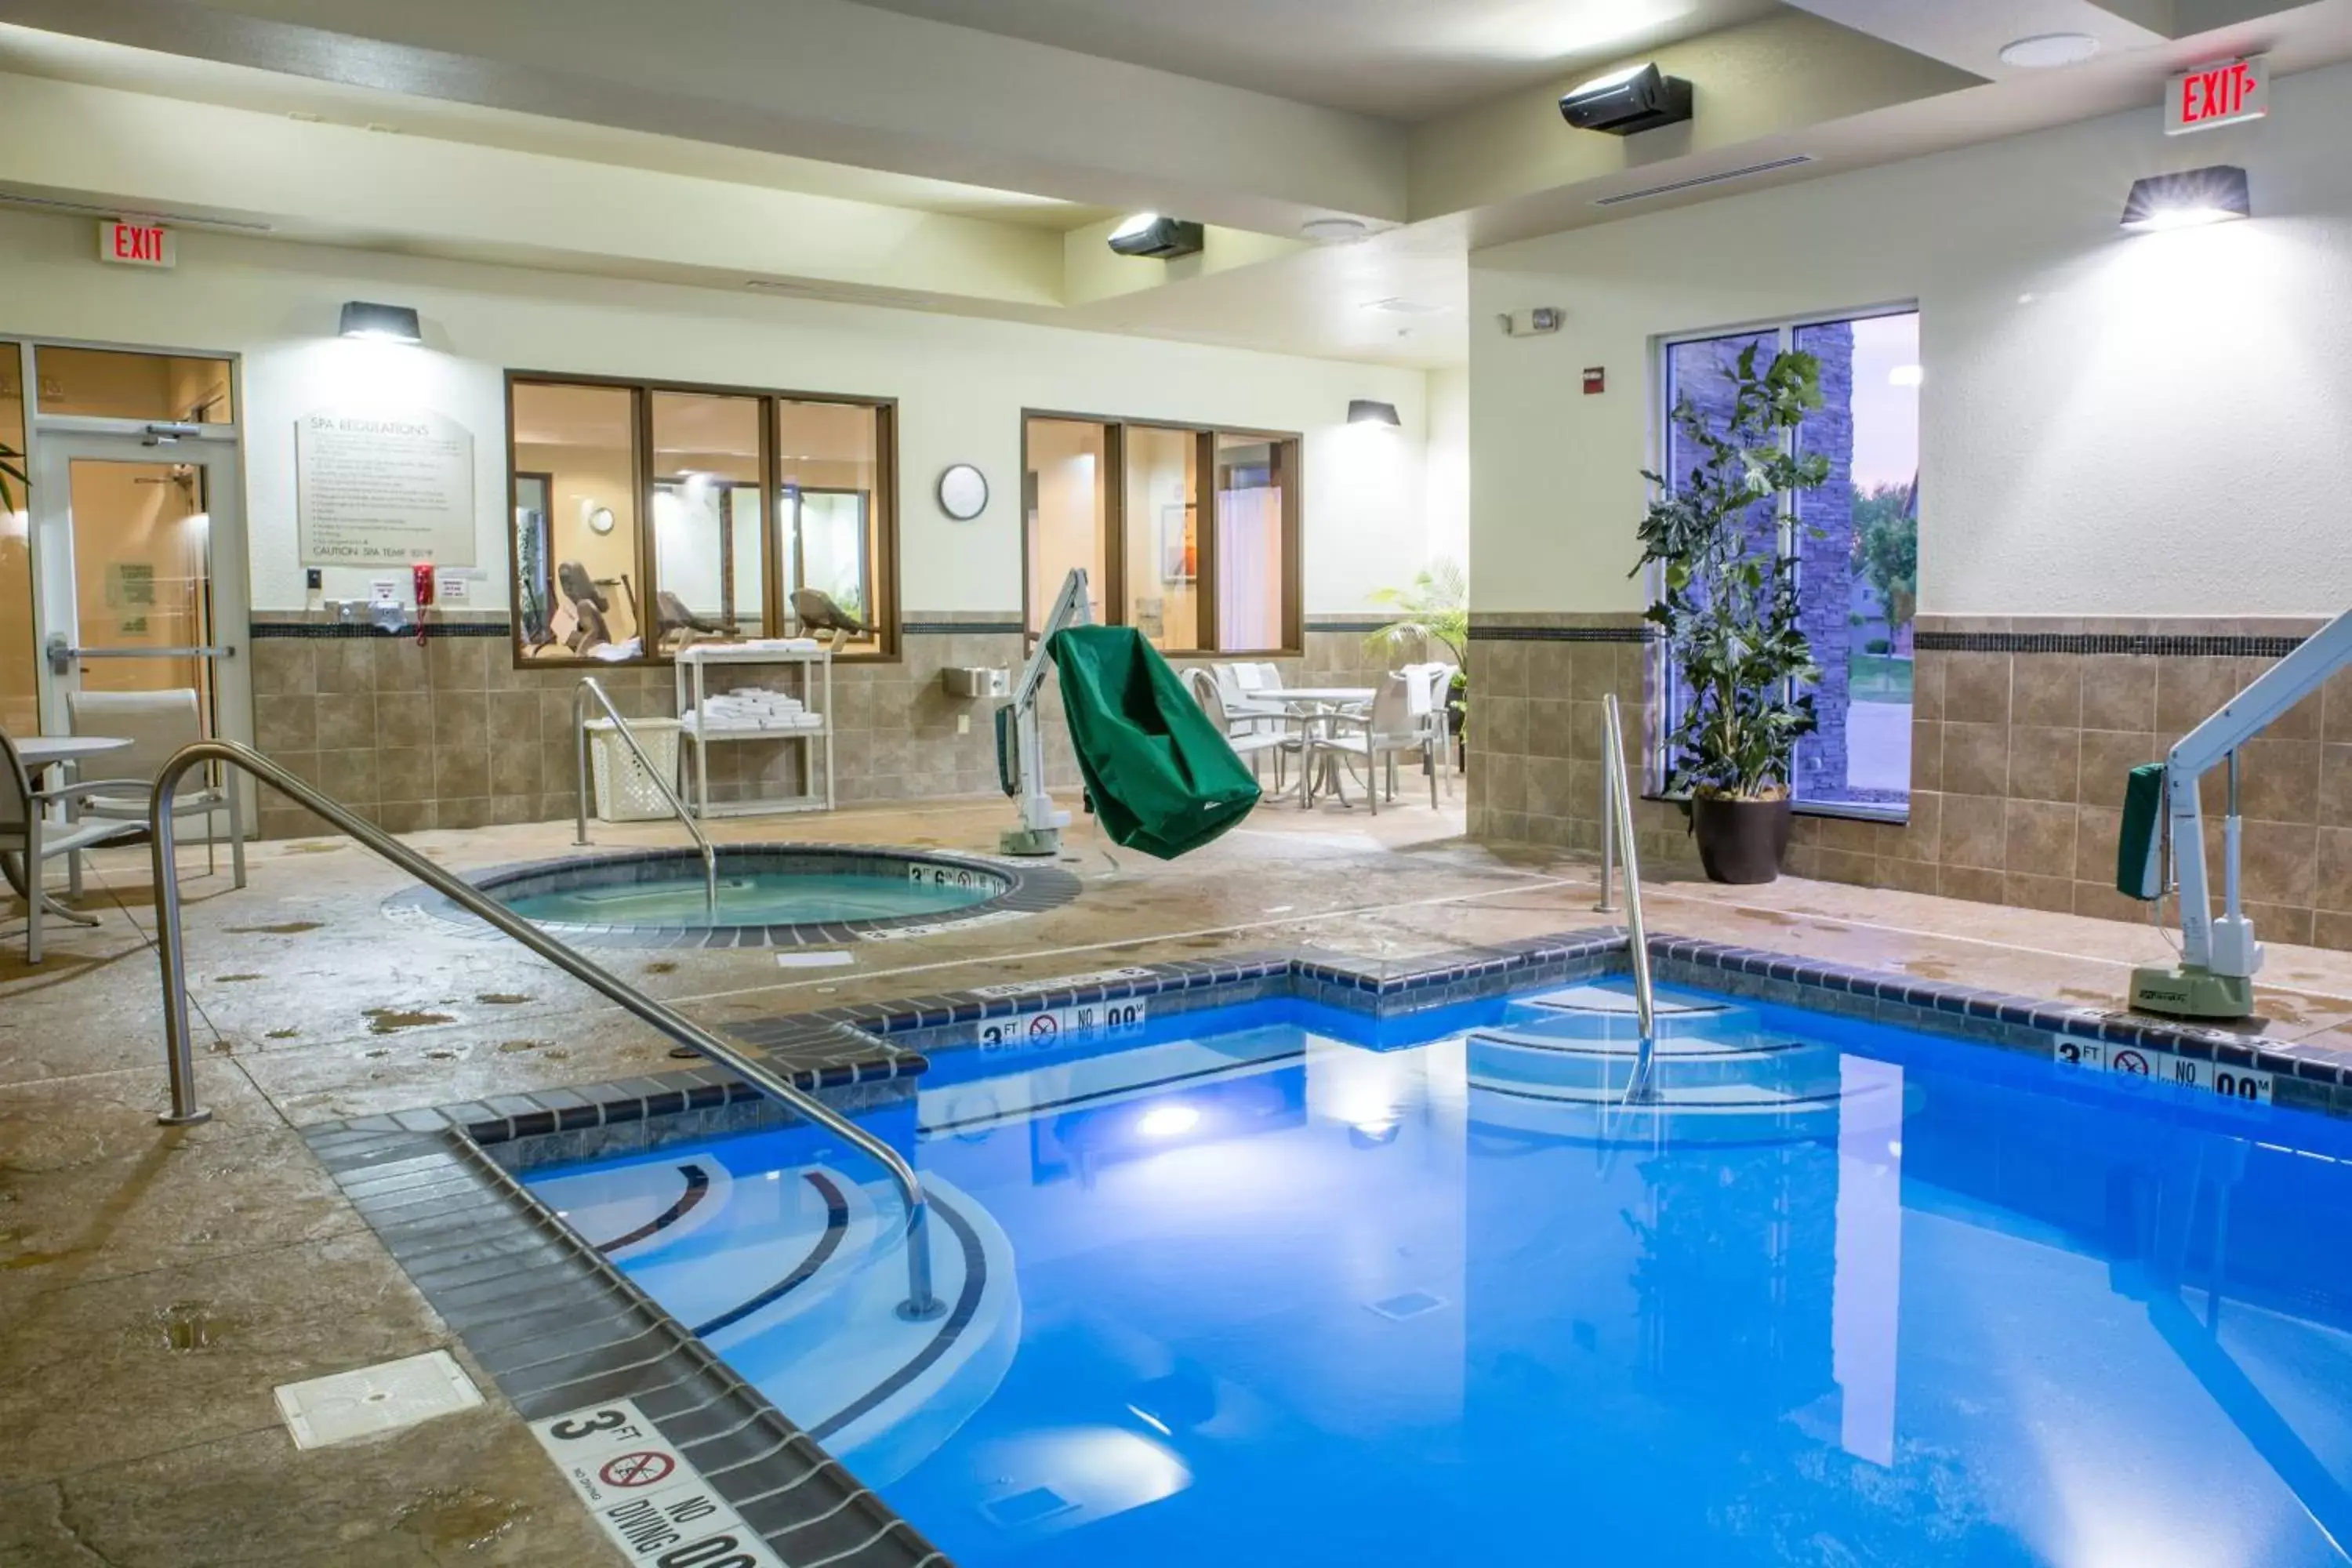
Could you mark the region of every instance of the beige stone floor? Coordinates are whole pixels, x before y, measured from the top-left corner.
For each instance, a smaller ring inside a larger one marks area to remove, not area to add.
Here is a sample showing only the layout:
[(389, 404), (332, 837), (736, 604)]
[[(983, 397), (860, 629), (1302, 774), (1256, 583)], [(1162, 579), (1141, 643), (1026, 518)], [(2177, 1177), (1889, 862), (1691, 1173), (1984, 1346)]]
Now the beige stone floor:
[[(24, 964), (21, 914), (0, 913), (0, 1565), (583, 1564), (614, 1561), (511, 1411), (499, 1402), (374, 1443), (298, 1455), (276, 1417), (272, 1385), (442, 1346), (464, 1353), (309, 1154), (297, 1129), (323, 1120), (658, 1069), (667, 1043), (518, 950), (381, 914), (402, 877), (343, 840), (321, 837), (256, 846), (247, 889), (191, 873), (185, 924), (207, 1124), (176, 1131), (154, 1124), (164, 1089), (145, 851), (100, 856), (84, 906), (103, 918), (93, 931), (54, 927), (47, 963)], [(1034, 920), (858, 947), (847, 968), (787, 969), (770, 952), (610, 952), (619, 973), (713, 1025), (835, 1003), (1292, 942), (1391, 957), (1595, 923), (1593, 867), (1549, 851), (1467, 844), (1460, 813), (1407, 802), (1386, 813), (1269, 806), (1210, 849), (1169, 867), (1076, 837), (1083, 896)], [(1658, 882), (1646, 894), (1653, 928), (2069, 1000), (2115, 1003), (2132, 963), (2163, 956), (2164, 939), (2150, 928), (1793, 879), (1756, 890)], [(992, 799), (730, 825), (722, 836), (991, 848), (1008, 804)], [(2352, 954), (2277, 948), (2264, 980), (2267, 1028), (2284, 1038), (2352, 1032)], [(571, 852), (569, 823), (415, 835), (423, 851), (458, 869)], [(675, 841), (676, 828), (595, 826), (602, 847)]]

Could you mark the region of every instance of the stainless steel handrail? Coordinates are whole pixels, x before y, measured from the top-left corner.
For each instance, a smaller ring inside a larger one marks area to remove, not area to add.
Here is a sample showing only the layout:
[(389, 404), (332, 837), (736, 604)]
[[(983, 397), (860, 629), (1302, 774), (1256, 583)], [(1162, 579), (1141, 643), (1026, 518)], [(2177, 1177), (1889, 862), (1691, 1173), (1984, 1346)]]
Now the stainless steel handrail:
[(927, 1201), (912, 1167), (894, 1148), (796, 1087), (732, 1043), (640, 992), (245, 745), (211, 740), (186, 746), (168, 760), (156, 778), (149, 819), (154, 892), (156, 947), (161, 969), (172, 1110), (158, 1120), (168, 1126), (205, 1122), (212, 1114), (198, 1103), (191, 1047), (179, 892), (174, 875), (174, 797), (184, 774), (206, 761), (232, 763), (321, 817), (358, 842), (666, 1036), (740, 1075), (770, 1096), (869, 1155), (886, 1169), (907, 1209), (908, 1293), (898, 1312), (911, 1321), (935, 1317), (946, 1310), (932, 1290)]
[(589, 771), (584, 699), (593, 695), (672, 811), (691, 836), (703, 859), (706, 876), (706, 914), (711, 924), (717, 924), (715, 851), (709, 838), (653, 763), (594, 676), (583, 676), (575, 690), (572, 725), (575, 736), (576, 780), (576, 845), (588, 846), (587, 814)]
[(1613, 839), (1617, 857), (1622, 862), (1625, 889), (1626, 918), (1640, 1039), (1635, 1068), (1625, 1096), (1628, 1102), (1649, 1102), (1657, 1097), (1652, 1079), (1655, 1051), (1654, 993), (1646, 941), (1636, 841), (1626, 769), (1619, 699), (1612, 691), (1604, 699), (1604, 857), (1602, 866), (1602, 908), (1607, 908), (1610, 863), (1607, 841)]

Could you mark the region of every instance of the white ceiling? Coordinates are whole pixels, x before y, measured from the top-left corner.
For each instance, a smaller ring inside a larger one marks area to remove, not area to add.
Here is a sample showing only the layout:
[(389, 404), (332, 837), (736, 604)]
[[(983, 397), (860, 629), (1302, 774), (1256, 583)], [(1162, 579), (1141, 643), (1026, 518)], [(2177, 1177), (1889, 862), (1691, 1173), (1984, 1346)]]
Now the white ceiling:
[(1778, 0), (857, 0), (863, 5), (1349, 111), (1403, 121), (1423, 120), (1575, 68), (1777, 12)]
[(404, 94), (0, 23), (0, 70), (211, 104), (652, 171), (1064, 231), (1103, 220), (1111, 210), (1036, 195), (593, 123), (518, 112), (454, 100)]

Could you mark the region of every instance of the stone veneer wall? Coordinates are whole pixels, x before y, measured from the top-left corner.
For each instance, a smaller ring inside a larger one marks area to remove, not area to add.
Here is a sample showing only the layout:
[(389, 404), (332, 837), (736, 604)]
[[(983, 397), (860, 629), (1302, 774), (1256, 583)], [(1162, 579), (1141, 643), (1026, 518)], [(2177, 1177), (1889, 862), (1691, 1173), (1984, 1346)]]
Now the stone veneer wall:
[[(2113, 890), (2124, 784), (2130, 767), (2155, 760), (2321, 623), (2315, 619), (1970, 617), (1921, 616), (1917, 622), (1912, 797), (1905, 824), (1801, 816), (1787, 868), (1793, 874), (2005, 905), (2145, 921), (2148, 908)], [(1511, 617), (1481, 617), (1474, 643), (1470, 826), (1474, 835), (1591, 849), (1599, 843), (1594, 701), (1612, 679), (1630, 701), (1648, 672), (1643, 647), (1498, 641)], [(2341, 676), (2290, 712), (2242, 752), (2243, 893), (2264, 940), (2352, 950), (2352, 675)], [(1668, 868), (1689, 864), (1692, 852), (1672, 809), (1653, 805), (1641, 847)], [(2209, 845), (2218, 889), (2221, 777), (2207, 780)], [(1601, 617), (1544, 617), (1533, 636), (1556, 637)]]
[[(565, 819), (575, 812), (572, 697), (581, 674), (597, 674), (616, 706), (630, 718), (674, 716), (674, 676), (669, 665), (516, 669), (503, 618), (480, 612), (437, 613), (425, 644), (297, 615), (258, 616), (253, 639), (256, 738), (260, 751), (392, 832)], [(835, 792), (841, 805), (996, 794), (992, 699), (953, 700), (940, 686), (940, 670), (957, 664), (1020, 668), (1024, 641), (1016, 615), (929, 614), (908, 617), (898, 662), (841, 663), (834, 668)], [(1304, 659), (1281, 661), (1287, 679), (1369, 686), (1386, 666), (1364, 651), (1361, 633), (1377, 620), (1310, 621)], [(713, 798), (734, 799), (798, 789), (798, 743), (750, 742), (714, 747)], [(259, 834), (275, 838), (320, 830), (311, 815), (265, 790), (260, 798)], [(1048, 776), (1058, 785), (1075, 785), (1077, 771), (1048, 685)], [(761, 672), (737, 670), (732, 678), (754, 682)], [(970, 732), (957, 732), (959, 715), (970, 716)]]

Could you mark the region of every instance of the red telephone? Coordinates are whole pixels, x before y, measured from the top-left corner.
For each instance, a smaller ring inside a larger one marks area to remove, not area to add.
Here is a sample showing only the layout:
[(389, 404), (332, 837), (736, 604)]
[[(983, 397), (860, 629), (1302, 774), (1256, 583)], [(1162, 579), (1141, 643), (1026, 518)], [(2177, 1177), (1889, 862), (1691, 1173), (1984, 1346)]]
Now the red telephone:
[(426, 625), (425, 611), (434, 604), (436, 595), (436, 577), (434, 566), (428, 563), (418, 563), (412, 565), (414, 595), (416, 610), (416, 643), (421, 647), (426, 643)]

